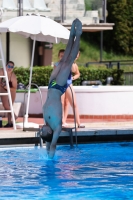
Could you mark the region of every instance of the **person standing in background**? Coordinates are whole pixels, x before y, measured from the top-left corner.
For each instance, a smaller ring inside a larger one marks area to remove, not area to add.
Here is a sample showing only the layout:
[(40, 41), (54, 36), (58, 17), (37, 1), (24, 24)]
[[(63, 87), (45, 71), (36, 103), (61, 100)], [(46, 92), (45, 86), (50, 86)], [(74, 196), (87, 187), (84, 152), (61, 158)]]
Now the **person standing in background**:
[[(65, 127), (69, 125), (66, 122), (68, 113), (69, 105), (70, 104), (73, 109), (73, 101), (74, 99), (74, 111), (75, 109), (76, 122), (78, 126), (78, 128), (82, 128), (86, 127), (82, 124), (81, 124), (79, 115), (78, 108), (76, 100), (76, 96), (75, 92), (73, 88), (72, 81), (73, 81), (79, 78), (80, 77), (80, 73), (78, 67), (78, 66), (75, 61), (72, 65), (71, 71), (68, 78), (67, 83), (68, 86), (66, 91), (62, 96), (61, 98), (63, 114), (62, 119), (62, 126)], [(61, 60), (64, 55), (65, 50), (64, 49), (60, 49), (58, 53), (58, 55), (59, 61), (54, 64), (54, 67), (58, 67), (58, 64), (60, 60)], [(79, 59), (80, 53), (79, 51), (75, 60)], [(72, 98), (72, 94), (73, 92), (73, 98), (74, 98), (73, 100)], [(71, 75), (74, 74), (73, 76)]]

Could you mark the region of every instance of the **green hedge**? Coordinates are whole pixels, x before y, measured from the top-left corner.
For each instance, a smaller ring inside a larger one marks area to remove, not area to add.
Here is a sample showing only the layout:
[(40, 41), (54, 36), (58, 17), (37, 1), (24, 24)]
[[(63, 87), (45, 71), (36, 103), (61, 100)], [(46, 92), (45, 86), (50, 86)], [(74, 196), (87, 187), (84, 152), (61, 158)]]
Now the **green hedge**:
[[(20, 93), (28, 93), (28, 89), (19, 89), (15, 92)], [(34, 88), (30, 89), (30, 93), (35, 93), (39, 90), (35, 88), (33, 89)]]
[[(80, 74), (81, 74), (80, 78), (74, 81), (73, 84), (76, 85), (81, 85), (82, 81), (87, 80), (91, 80), (89, 81), (96, 80), (100, 80), (103, 84), (104, 86), (106, 83), (106, 78), (112, 75), (113, 79), (112, 85), (123, 85), (124, 81), (123, 76), (123, 70), (111, 69), (97, 69), (99, 70), (94, 69), (94, 70), (84, 67), (79, 67)], [(53, 68), (49, 66), (50, 67), (33, 67), (32, 83), (34, 83), (38, 85), (39, 86), (47, 86), (48, 84), (50, 75), (53, 69)], [(29, 76), (30, 72), (29, 68), (24, 68), (20, 67), (22, 68), (15, 68), (14, 71), (17, 77), (18, 81), (18, 83), (23, 83), (24, 85), (28, 85), (29, 80)]]

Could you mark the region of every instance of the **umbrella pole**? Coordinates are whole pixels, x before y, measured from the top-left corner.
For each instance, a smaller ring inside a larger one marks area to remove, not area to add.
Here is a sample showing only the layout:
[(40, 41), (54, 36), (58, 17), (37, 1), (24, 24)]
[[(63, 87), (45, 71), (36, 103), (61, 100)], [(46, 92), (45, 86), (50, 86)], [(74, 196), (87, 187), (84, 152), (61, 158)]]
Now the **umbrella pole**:
[(30, 97), (30, 93), (31, 85), (32, 77), (33, 63), (35, 50), (36, 36), (34, 36), (33, 44), (32, 53), (31, 63), (30, 70), (29, 87), (28, 85), (28, 94), (27, 103), (26, 112), (24, 120), (24, 124), (27, 123), (28, 123), (28, 115), (29, 107)]

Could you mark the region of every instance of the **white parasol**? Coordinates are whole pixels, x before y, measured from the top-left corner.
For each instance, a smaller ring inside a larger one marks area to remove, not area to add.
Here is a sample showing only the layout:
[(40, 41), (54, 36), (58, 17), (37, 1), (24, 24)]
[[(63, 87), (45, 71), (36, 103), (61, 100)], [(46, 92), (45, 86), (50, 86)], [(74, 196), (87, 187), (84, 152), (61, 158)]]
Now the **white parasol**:
[(24, 127), (33, 127), (33, 125), (30, 126), (28, 122), (29, 100), (30, 102), (30, 92), (32, 77), (33, 62), (34, 58), (35, 46), (35, 42), (38, 41), (43, 41), (51, 43), (59, 43), (61, 42), (66, 44), (69, 38), (70, 31), (66, 28), (60, 24), (49, 18), (38, 15), (37, 16), (33, 15), (28, 15), (26, 16), (21, 16), (13, 18), (10, 19), (4, 22), (0, 23), (0, 32), (13, 32), (22, 35), (27, 38), (29, 37), (33, 40), (33, 44), (31, 61), (30, 72), (29, 83), (28, 94), (25, 119)]

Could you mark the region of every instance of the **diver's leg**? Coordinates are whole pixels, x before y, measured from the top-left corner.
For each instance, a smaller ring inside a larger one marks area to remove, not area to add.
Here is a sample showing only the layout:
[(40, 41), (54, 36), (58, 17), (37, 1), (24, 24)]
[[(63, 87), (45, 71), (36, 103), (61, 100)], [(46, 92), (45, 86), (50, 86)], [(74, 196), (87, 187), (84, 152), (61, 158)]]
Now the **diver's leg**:
[(55, 80), (60, 71), (61, 65), (59, 66), (54, 68), (50, 76), (49, 83), (53, 80)]
[(76, 33), (76, 38), (71, 50), (69, 58), (71, 62), (72, 59), (74, 61), (77, 56), (79, 51), (80, 41), (80, 37), (82, 33), (82, 25), (81, 21), (77, 19), (75, 23), (75, 28), (76, 30), (75, 35)]
[(51, 160), (54, 156), (56, 148), (57, 140), (58, 142), (59, 134), (61, 133), (62, 127), (62, 123), (60, 123), (60, 125), (59, 123), (57, 127), (55, 131), (54, 129), (52, 141), (50, 146), (50, 150), (48, 155)]
[(62, 59), (60, 61), (58, 65), (59, 66), (53, 69), (55, 70), (53, 70), (51, 75), (50, 78), (49, 82), (50, 82), (55, 79), (56, 79), (57, 75), (60, 73), (60, 69), (61, 69), (64, 62), (67, 61), (68, 58), (70, 53), (73, 46), (75, 35), (76, 34), (75, 31), (75, 26), (76, 20), (74, 20), (72, 24), (69, 38), (66, 49), (64, 53), (64, 55)]
[(68, 58), (72, 48), (74, 42), (75, 36), (75, 24), (77, 19), (75, 19), (72, 24), (70, 32), (70, 34), (66, 49), (65, 50), (63, 58), (60, 60), (64, 62), (67, 61)]
[(60, 62), (58, 66), (61, 65), (60, 71), (59, 72), (56, 78), (56, 82), (60, 85), (64, 85), (66, 82), (68, 78), (69, 74), (71, 70), (72, 65), (75, 59), (76, 58), (79, 51), (80, 39), (80, 37), (82, 33), (82, 26), (81, 22), (77, 19), (75, 23), (76, 33), (75, 31), (76, 37), (76, 38), (74, 42), (69, 56), (66, 62), (62, 62), (62, 63)]

